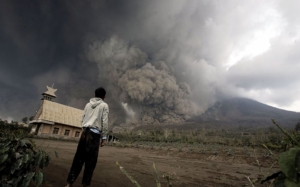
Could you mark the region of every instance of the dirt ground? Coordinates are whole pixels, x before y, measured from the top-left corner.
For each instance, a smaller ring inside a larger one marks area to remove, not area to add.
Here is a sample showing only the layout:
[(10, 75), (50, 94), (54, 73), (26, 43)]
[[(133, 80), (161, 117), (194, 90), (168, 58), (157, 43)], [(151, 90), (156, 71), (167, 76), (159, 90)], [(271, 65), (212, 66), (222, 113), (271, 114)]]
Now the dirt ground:
[[(258, 159), (262, 166), (260, 171), (255, 158), (244, 155), (237, 155), (233, 156), (227, 155), (214, 155), (161, 150), (155, 150), (144, 148), (122, 148), (106, 146), (99, 149), (98, 162), (94, 174), (91, 186), (104, 187), (133, 187), (135, 186), (120, 170), (116, 163), (117, 160), (133, 178), (137, 180), (142, 187), (156, 187), (155, 174), (153, 167), (154, 162), (161, 180), (162, 187), (167, 186), (167, 181), (163, 176), (170, 175), (172, 187), (192, 187), (196, 186), (207, 187), (223, 187), (230, 186), (234, 187), (247, 186), (251, 186), (245, 176), (249, 176), (251, 179), (258, 178), (263, 178), (263, 174), (268, 174), (268, 169), (272, 163), (270, 158), (259, 157)], [(77, 142), (71, 142), (39, 139), (35, 139), (36, 144), (45, 149), (51, 156), (50, 165), (45, 169), (46, 183), (42, 186), (53, 187), (65, 186), (67, 177), (77, 146)], [(81, 187), (82, 171), (79, 177), (74, 184), (74, 187)], [(57, 151), (59, 157), (57, 159), (54, 155), (53, 150)], [(271, 172), (279, 170), (274, 168)], [(255, 184), (256, 187), (263, 185)]]

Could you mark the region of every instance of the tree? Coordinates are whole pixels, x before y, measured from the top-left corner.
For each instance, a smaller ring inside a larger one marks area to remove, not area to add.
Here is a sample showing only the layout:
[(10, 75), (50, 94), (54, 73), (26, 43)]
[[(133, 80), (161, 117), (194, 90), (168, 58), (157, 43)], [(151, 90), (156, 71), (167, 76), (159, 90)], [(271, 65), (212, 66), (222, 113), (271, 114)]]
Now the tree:
[(296, 131), (300, 131), (300, 122), (298, 122), (295, 127), (295, 129)]
[(29, 119), (29, 121), (32, 121), (34, 118), (34, 116), (31, 116)]
[(23, 123), (27, 124), (28, 118), (27, 117), (23, 117), (22, 120)]

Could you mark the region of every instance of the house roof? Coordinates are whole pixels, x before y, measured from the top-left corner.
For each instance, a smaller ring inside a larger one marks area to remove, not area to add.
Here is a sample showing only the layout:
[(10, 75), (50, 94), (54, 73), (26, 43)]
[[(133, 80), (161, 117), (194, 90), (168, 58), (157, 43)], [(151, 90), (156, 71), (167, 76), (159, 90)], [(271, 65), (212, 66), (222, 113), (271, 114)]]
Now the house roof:
[(51, 122), (63, 124), (76, 127), (82, 127), (81, 123), (83, 114), (83, 110), (82, 110), (68, 106), (54, 102), (46, 100), (43, 100), (41, 105), (35, 116), (33, 121), (30, 123), (39, 122)]

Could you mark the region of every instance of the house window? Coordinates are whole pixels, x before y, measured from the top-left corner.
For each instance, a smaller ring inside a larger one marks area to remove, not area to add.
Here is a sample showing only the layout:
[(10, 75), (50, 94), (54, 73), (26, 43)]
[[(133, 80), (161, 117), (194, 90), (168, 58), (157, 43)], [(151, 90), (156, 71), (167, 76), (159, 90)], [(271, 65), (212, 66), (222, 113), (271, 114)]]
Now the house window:
[(67, 136), (69, 136), (70, 130), (65, 130), (65, 131), (64, 135)]
[(59, 130), (59, 128), (55, 127), (53, 131), (53, 134), (58, 134)]
[(80, 133), (81, 132), (77, 131), (75, 133), (75, 137), (79, 137)]

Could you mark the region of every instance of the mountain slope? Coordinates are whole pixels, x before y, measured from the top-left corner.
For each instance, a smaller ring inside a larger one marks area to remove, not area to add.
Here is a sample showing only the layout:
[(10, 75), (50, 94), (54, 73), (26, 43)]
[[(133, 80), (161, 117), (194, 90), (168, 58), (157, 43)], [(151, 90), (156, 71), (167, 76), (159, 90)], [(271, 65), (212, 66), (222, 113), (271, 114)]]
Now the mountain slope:
[(202, 115), (194, 117), (188, 120), (190, 122), (206, 122), (215, 123), (233, 126), (242, 126), (263, 127), (270, 126), (271, 119), (274, 119), (283, 126), (293, 128), (300, 119), (300, 113), (288, 111), (269, 106), (265, 104), (258, 102), (254, 100), (243, 98), (234, 98), (226, 100), (223, 101), (219, 101), (205, 111)]

